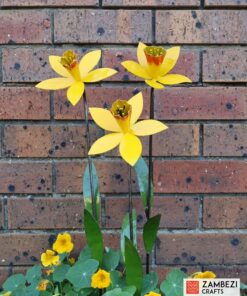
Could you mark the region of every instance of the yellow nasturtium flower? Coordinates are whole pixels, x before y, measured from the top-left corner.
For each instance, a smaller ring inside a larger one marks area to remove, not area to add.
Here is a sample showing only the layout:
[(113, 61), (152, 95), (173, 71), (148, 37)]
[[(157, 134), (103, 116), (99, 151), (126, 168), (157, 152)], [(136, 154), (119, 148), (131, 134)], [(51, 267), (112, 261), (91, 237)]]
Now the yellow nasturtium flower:
[(191, 277), (195, 279), (212, 279), (216, 278), (216, 275), (211, 271), (206, 271), (204, 272), (200, 272), (194, 273)]
[(66, 233), (62, 234), (58, 234), (57, 238), (54, 244), (53, 245), (53, 250), (54, 250), (59, 254), (65, 253), (69, 253), (73, 250), (74, 246), (74, 244), (72, 242), (70, 234)]
[(107, 131), (112, 132), (96, 140), (89, 151), (89, 155), (101, 154), (113, 149), (119, 145), (120, 154), (125, 161), (133, 167), (141, 155), (142, 151), (142, 146), (141, 142), (137, 136), (148, 136), (166, 130), (168, 127), (164, 124), (156, 120), (144, 120), (137, 122), (143, 110), (143, 98), (142, 93), (139, 93), (132, 97), (129, 101), (121, 100), (114, 102), (110, 111), (102, 108), (89, 108), (92, 117), (96, 124)]
[(54, 265), (58, 265), (59, 263), (59, 257), (54, 251), (50, 250), (46, 250), (46, 252), (44, 253), (42, 253), (41, 257), (41, 261), (44, 267), (46, 267)]
[(110, 273), (102, 269), (99, 269), (97, 272), (92, 275), (91, 282), (91, 287), (96, 289), (103, 289), (109, 287), (111, 283), (110, 274)]
[(171, 85), (183, 83), (188, 82), (192, 81), (184, 75), (174, 74), (168, 74), (174, 67), (178, 59), (180, 52), (180, 47), (173, 47), (169, 49), (165, 50), (164, 48), (156, 46), (148, 46), (140, 42), (137, 49), (137, 58), (139, 63), (132, 61), (125, 61), (121, 63), (129, 72), (145, 80), (146, 84), (156, 89), (160, 89), (164, 88), (164, 85)]
[(144, 295), (145, 296), (162, 296), (160, 295), (162, 294), (158, 293), (152, 291), (150, 292), (149, 293)]
[(37, 290), (40, 291), (46, 291), (47, 287), (47, 286), (49, 283), (49, 281), (47, 280), (41, 280), (39, 284), (38, 285)]
[(62, 77), (48, 79), (41, 82), (36, 85), (37, 88), (48, 90), (55, 90), (68, 88), (67, 93), (67, 97), (72, 105), (76, 105), (82, 97), (85, 88), (84, 83), (91, 83), (100, 81), (113, 75), (118, 72), (110, 68), (101, 68), (93, 70), (93, 69), (98, 63), (101, 57), (101, 50), (92, 51), (84, 55), (80, 62), (77, 61), (77, 56), (72, 50), (68, 50), (64, 52), (63, 56), (49, 56), (49, 61), (52, 68), (56, 73), (62, 76)]

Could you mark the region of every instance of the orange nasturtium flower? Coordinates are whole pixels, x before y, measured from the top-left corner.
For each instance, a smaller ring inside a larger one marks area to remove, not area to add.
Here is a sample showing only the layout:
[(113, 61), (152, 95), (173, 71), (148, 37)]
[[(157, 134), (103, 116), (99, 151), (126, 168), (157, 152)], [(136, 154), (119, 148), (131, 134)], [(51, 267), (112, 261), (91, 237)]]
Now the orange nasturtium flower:
[(165, 50), (164, 48), (156, 46), (148, 46), (140, 42), (137, 49), (137, 58), (139, 63), (132, 61), (125, 61), (121, 63), (129, 72), (145, 80), (146, 84), (156, 89), (160, 89), (164, 88), (164, 85), (171, 85), (183, 83), (188, 82), (192, 81), (184, 75), (174, 74), (168, 74), (174, 67), (178, 59), (180, 52), (180, 47), (173, 47), (169, 49)]
[(92, 51), (84, 55), (84, 57), (78, 62), (76, 54), (72, 50), (68, 50), (64, 52), (63, 56), (49, 56), (49, 61), (52, 68), (56, 73), (62, 76), (62, 77), (48, 79), (41, 82), (36, 85), (37, 88), (49, 90), (55, 90), (68, 88), (67, 93), (67, 97), (72, 105), (76, 105), (82, 97), (85, 88), (84, 83), (91, 83), (100, 81), (113, 75), (118, 72), (110, 68), (101, 68), (92, 70), (98, 63), (101, 57), (101, 50)]
[(90, 113), (96, 124), (107, 131), (112, 132), (96, 140), (89, 151), (89, 155), (100, 154), (111, 150), (119, 145), (120, 154), (125, 161), (133, 167), (141, 155), (142, 151), (142, 146), (141, 142), (137, 136), (148, 136), (166, 130), (168, 127), (164, 124), (156, 120), (144, 120), (137, 122), (143, 110), (143, 100), (142, 93), (139, 93), (134, 96), (128, 101), (122, 100), (118, 100), (114, 102), (110, 111), (102, 108), (89, 108)]
[(191, 277), (195, 279), (212, 279), (216, 278), (216, 275), (211, 271), (206, 271), (204, 272), (200, 272), (194, 273)]
[(41, 280), (39, 284), (38, 285), (37, 290), (40, 291), (46, 291), (47, 287), (47, 286), (49, 283), (49, 281), (47, 280)]

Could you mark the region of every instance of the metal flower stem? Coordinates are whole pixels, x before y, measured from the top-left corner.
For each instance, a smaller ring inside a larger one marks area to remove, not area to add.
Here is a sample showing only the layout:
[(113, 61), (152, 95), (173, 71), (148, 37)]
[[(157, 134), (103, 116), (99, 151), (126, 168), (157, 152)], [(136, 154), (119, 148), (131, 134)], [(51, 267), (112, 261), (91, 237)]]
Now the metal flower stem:
[(129, 203), (128, 207), (129, 213), (129, 221), (130, 235), (130, 239), (132, 243), (134, 242), (133, 227), (133, 212), (132, 214), (133, 208), (132, 191), (132, 185), (131, 187), (132, 177), (132, 170), (131, 166), (128, 166), (129, 173), (128, 182), (128, 191)]
[(88, 153), (89, 150), (91, 145), (91, 141), (89, 125), (88, 114), (88, 105), (87, 100), (86, 93), (84, 90), (83, 96), (84, 110), (84, 114), (86, 126), (86, 145), (87, 155), (89, 170), (90, 188), (91, 193), (92, 211), (93, 216), (97, 222), (97, 207), (95, 198), (93, 181), (92, 166), (92, 160)]

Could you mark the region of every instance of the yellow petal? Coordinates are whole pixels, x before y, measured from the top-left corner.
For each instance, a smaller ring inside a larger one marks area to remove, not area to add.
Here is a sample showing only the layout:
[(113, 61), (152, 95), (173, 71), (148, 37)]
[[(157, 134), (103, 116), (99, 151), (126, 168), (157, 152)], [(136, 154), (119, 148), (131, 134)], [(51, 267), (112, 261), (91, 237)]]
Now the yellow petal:
[(143, 66), (144, 67), (148, 66), (147, 65), (147, 60), (144, 52), (144, 48), (147, 46), (143, 43), (141, 42), (139, 42), (137, 50), (137, 56), (139, 64)]
[(72, 85), (74, 81), (72, 79), (68, 78), (50, 78), (52, 79), (45, 80), (37, 84), (36, 87), (42, 89), (50, 90), (54, 90), (63, 89), (68, 87)]
[(153, 88), (158, 89), (162, 89), (165, 87), (163, 85), (157, 82), (153, 79), (151, 80), (145, 80), (145, 83), (152, 87)]
[(107, 78), (117, 73), (117, 71), (113, 69), (109, 68), (102, 68), (91, 71), (81, 80), (84, 82), (90, 83), (91, 82), (97, 82)]
[(93, 144), (90, 149), (88, 153), (89, 155), (100, 154), (106, 152), (115, 148), (120, 142), (123, 136), (123, 134), (121, 133), (110, 133), (112, 134), (108, 134), (100, 138), (96, 141)]
[(136, 62), (132, 61), (125, 61), (121, 63), (123, 67), (125, 67), (128, 71), (136, 76), (137, 76), (144, 79), (148, 79), (152, 78), (150, 76), (147, 72), (144, 67)]
[(84, 91), (84, 84), (81, 82), (76, 82), (68, 89), (67, 93), (67, 97), (68, 99), (71, 103), (74, 106), (78, 103), (82, 96)]
[(128, 102), (132, 107), (131, 114), (130, 125), (133, 125), (139, 118), (142, 112), (143, 108), (143, 97), (141, 92), (139, 92), (139, 93), (131, 98)]
[(134, 166), (137, 161), (141, 155), (142, 151), (142, 145), (140, 140), (134, 135), (130, 133), (126, 133), (122, 139), (120, 143), (120, 145), (119, 150), (122, 157), (126, 162), (132, 166)]
[(84, 55), (79, 64), (80, 73), (82, 78), (97, 65), (101, 57), (101, 50), (94, 50), (96, 51), (92, 51)]
[(67, 69), (62, 65), (60, 61), (61, 61), (61, 57), (59, 56), (49, 56), (49, 62), (53, 70), (58, 74), (64, 77), (72, 77)]
[(102, 108), (89, 108), (90, 113), (93, 119), (98, 126), (105, 130), (115, 132), (119, 132), (121, 131), (120, 127), (117, 122), (113, 116), (110, 111)]
[(186, 83), (191, 83), (192, 81), (187, 77), (183, 75), (175, 74), (168, 74), (163, 77), (159, 77), (158, 80), (160, 82), (166, 85), (171, 85), (183, 83), (188, 82)]
[(180, 47), (172, 47), (166, 51), (166, 55), (163, 62), (161, 66), (161, 71), (162, 75), (164, 75), (173, 69), (173, 68), (177, 62), (180, 52)]
[(146, 136), (155, 134), (165, 130), (169, 128), (166, 125), (159, 121), (155, 120), (144, 120), (138, 122), (131, 128), (135, 135), (140, 136)]

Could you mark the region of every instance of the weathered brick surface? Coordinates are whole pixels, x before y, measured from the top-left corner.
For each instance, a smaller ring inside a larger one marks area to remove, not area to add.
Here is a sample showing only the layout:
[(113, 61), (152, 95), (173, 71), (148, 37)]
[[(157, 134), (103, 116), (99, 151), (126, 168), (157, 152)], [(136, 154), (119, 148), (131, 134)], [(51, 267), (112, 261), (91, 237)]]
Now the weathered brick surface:
[(41, 91), (32, 87), (0, 87), (0, 104), (1, 102), (0, 119), (3, 120), (48, 120), (50, 117), (50, 102), (49, 93)]
[(154, 108), (156, 117), (163, 120), (189, 120), (191, 119), (216, 120), (246, 119), (247, 111), (246, 88), (242, 87), (200, 87), (186, 88), (182, 87), (168, 88), (162, 91), (155, 91), (155, 103)]
[[(127, 60), (133, 60), (137, 62), (136, 49), (129, 49), (123, 48), (125, 49), (104, 49), (103, 53), (102, 64), (104, 67), (108, 67), (115, 68), (119, 72), (108, 80), (115, 81), (123, 81), (125, 82), (134, 80), (135, 81), (140, 81), (141, 79), (133, 75), (126, 71), (124, 67), (121, 66), (120, 62)], [(189, 77), (193, 81), (197, 82), (199, 79), (199, 50), (184, 50), (182, 49), (180, 58), (176, 65), (172, 70), (171, 73), (178, 73), (183, 74)]]
[(196, 43), (225, 44), (230, 43), (235, 44), (242, 43), (246, 44), (247, 40), (245, 29), (247, 25), (247, 12), (243, 10), (229, 10), (221, 11), (223, 10), (210, 11), (212, 10), (197, 11), (185, 10), (179, 11), (173, 10), (175, 11), (157, 11), (156, 24), (156, 39), (158, 43)]
[(168, 6), (168, 7), (172, 6), (175, 7), (180, 6), (184, 6), (189, 7), (187, 6), (195, 7), (200, 5), (200, 1), (198, 0), (175, 0), (177, 1), (169, 0), (104, 0), (103, 2), (103, 6), (111, 6), (109, 7), (116, 6), (120, 6), (135, 7), (139, 6), (141, 7), (145, 6), (152, 7), (163, 7)]
[(51, 22), (49, 13), (45, 11), (26, 10), (20, 11), (16, 11), (0, 11), (0, 44), (10, 44), (21, 43), (25, 44), (30, 43), (51, 43)]
[(227, 234), (207, 233), (201, 234), (159, 234), (158, 240), (156, 264), (186, 264), (191, 265), (200, 263), (201, 264), (237, 264), (239, 263), (246, 264), (247, 238), (247, 234)]
[(48, 193), (52, 192), (51, 171), (51, 164), (47, 163), (43, 163), (37, 162), (33, 163), (29, 162), (24, 163), (14, 162), (6, 163), (8, 162), (0, 162), (0, 193), (13, 193), (11, 194), (19, 193)]
[(236, 197), (238, 196), (229, 196), (219, 197), (215, 196), (213, 197), (204, 197), (204, 207), (203, 226), (206, 228), (247, 228), (247, 210), (246, 204), (247, 206), (247, 201), (246, 196)]
[(247, 124), (234, 124), (228, 123), (230, 124), (226, 124), (216, 125), (217, 124), (204, 125), (204, 155), (207, 156), (247, 156)]
[[(156, 196), (154, 202), (153, 210), (151, 215), (161, 214), (160, 228), (187, 228), (192, 229), (198, 227), (199, 216), (198, 218), (199, 210), (199, 198), (187, 197), (160, 197)], [(105, 202), (106, 214), (106, 228), (121, 228), (122, 222), (124, 215), (128, 210), (128, 199), (126, 198), (107, 197)], [(134, 197), (134, 204), (137, 211), (137, 217), (138, 227), (143, 227), (143, 225), (146, 221), (143, 205), (140, 197)]]
[(247, 192), (247, 186), (244, 178), (247, 176), (247, 163), (244, 161), (208, 161), (186, 160), (162, 161), (156, 160), (154, 163), (154, 184), (156, 192), (165, 193), (222, 193), (220, 192), (229, 193)]
[(83, 197), (63, 198), (21, 198), (15, 197), (13, 198), (9, 198), (8, 203), (8, 219), (9, 223), (8, 227), (13, 230), (20, 229), (82, 229)]
[(246, 57), (247, 49), (243, 47), (241, 48), (215, 48), (205, 49), (203, 52), (203, 81), (208, 82), (247, 82), (247, 63), (245, 57)]
[(0, 230), (3, 229), (4, 225), (4, 204), (3, 199), (0, 199)]
[[(80, 9), (72, 10), (63, 11), (65, 10), (59, 10), (55, 12), (54, 30), (55, 38), (55, 43), (62, 43), (67, 42), (72, 43), (76, 42), (85, 43), (137, 43), (140, 39), (151, 43), (152, 33), (152, 15), (150, 11), (126, 10), (78, 10)], [(143, 30), (144, 26), (146, 30)]]
[(230, 267), (226, 266), (204, 266), (205, 270), (211, 270), (217, 274), (217, 277), (222, 278), (240, 278), (243, 283), (247, 282), (247, 266), (243, 265), (244, 266), (239, 265), (239, 266)]
[(221, 6), (230, 7), (235, 6), (236, 8), (240, 7), (247, 6), (247, 1), (245, 0), (205, 0), (205, 6), (209, 6), (216, 7), (214, 6), (218, 7), (216, 6), (223, 7)]
[(0, 4), (0, 6), (7, 7), (20, 7), (25, 6), (30, 7), (28, 6), (41, 7), (45, 7), (49, 6), (53, 7), (60, 6), (58, 7), (75, 6), (80, 6), (84, 7), (91, 6), (97, 6), (98, 4), (98, 0), (69, 0), (71, 1), (63, 0), (26, 0), (22, 1), (16, 0), (2, 0), (2, 4)]

